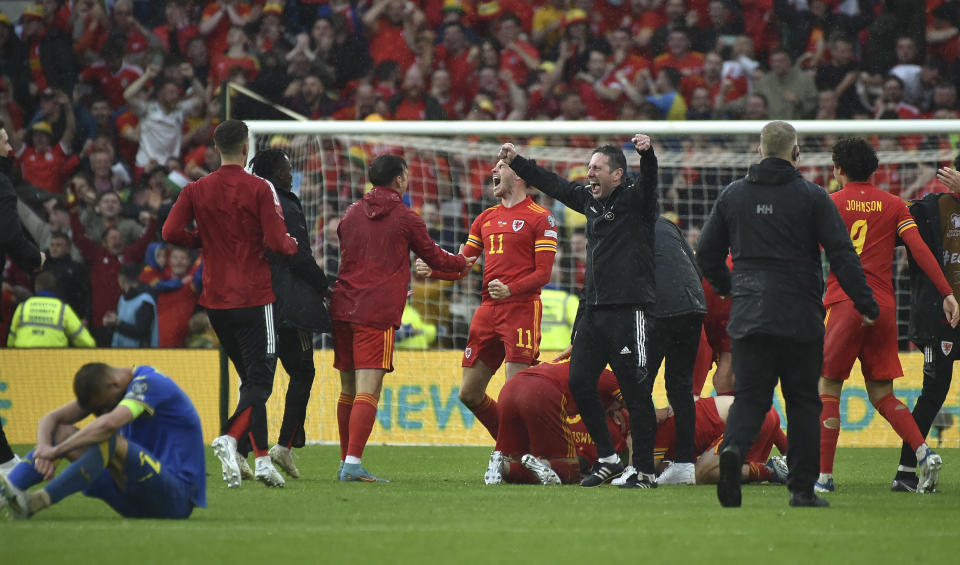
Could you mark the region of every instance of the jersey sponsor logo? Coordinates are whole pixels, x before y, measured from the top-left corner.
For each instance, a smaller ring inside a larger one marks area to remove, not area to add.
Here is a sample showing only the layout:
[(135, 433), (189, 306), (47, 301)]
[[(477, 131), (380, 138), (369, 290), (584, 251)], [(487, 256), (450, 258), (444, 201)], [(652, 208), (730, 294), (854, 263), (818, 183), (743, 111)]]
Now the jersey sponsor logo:
[(953, 347), (953, 343), (949, 341), (943, 340), (940, 345), (941, 346), (941, 350), (945, 356), (949, 356), (951, 352)]
[(497, 223), (500, 226), (504, 226), (509, 224), (506, 221), (502, 220), (498, 220)]
[(882, 212), (882, 203), (876, 200), (870, 201), (849, 200), (846, 204), (845, 211), (864, 212)]
[(518, 220), (514, 219), (512, 223), (512, 228), (514, 232), (518, 232), (519, 231), (523, 228), (525, 224), (525, 220)]
[(557, 232), (554, 230), (545, 230), (543, 235), (545, 236), (543, 237), (548, 237), (557, 238), (558, 236)]
[(464, 356), (468, 359), (471, 358), (472, 354), (472, 348), (468, 347), (467, 347), (464, 352)]
[(755, 213), (758, 215), (770, 215), (774, 213), (774, 209), (772, 204), (757, 204)]

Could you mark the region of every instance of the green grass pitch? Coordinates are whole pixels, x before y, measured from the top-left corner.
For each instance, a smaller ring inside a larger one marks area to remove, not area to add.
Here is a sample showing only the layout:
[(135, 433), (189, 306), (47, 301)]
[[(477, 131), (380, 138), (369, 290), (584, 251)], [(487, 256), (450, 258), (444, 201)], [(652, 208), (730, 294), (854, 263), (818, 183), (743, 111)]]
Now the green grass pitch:
[(284, 564), (329, 563), (501, 564), (512, 563), (744, 563), (865, 564), (956, 563), (960, 557), (960, 449), (944, 449), (939, 493), (923, 496), (889, 491), (898, 453), (895, 449), (840, 449), (836, 466), (838, 491), (829, 495), (831, 509), (791, 509), (784, 486), (745, 485), (742, 509), (720, 508), (712, 485), (624, 491), (608, 485), (596, 489), (482, 484), (490, 449), (471, 447), (368, 447), (363, 463), (375, 473), (393, 480), (388, 484), (342, 484), (335, 480), (338, 447), (313, 446), (298, 451), (302, 479), (288, 481), (284, 489), (268, 489), (254, 482), (229, 491), (221, 480), (219, 464), (208, 452), (209, 505), (185, 521), (124, 520), (99, 501), (77, 495), (27, 521), (0, 520), (0, 564), (90, 564), (259, 563)]

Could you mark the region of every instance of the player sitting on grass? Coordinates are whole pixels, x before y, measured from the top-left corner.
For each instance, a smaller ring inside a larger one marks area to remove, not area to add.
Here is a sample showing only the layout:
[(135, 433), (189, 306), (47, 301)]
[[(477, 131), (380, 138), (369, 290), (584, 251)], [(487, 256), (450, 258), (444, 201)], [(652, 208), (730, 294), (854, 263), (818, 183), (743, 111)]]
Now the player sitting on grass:
[[(124, 517), (163, 518), (188, 518), (195, 506), (206, 507), (206, 477), (203, 438), (200, 419), (191, 401), (175, 382), (152, 367), (114, 368), (102, 363), (88, 363), (77, 372), (74, 381), (76, 399), (45, 415), (38, 424), (38, 444), (6, 477), (0, 477), (0, 493), (15, 518), (27, 518), (77, 492), (102, 499)], [(65, 457), (72, 462), (54, 479), (56, 461)], [(72, 425), (92, 414), (98, 417), (80, 431)], [(30, 487), (49, 479), (53, 479), (41, 490), (25, 492)]]
[[(539, 364), (516, 373), (505, 385), (499, 395), (499, 430), (495, 449), (492, 454), (485, 477), (486, 484), (511, 483), (538, 483), (546, 485), (579, 483), (582, 471), (590, 469), (597, 459), (596, 448), (581, 419), (569, 388), (569, 361)], [(598, 392), (610, 416), (608, 422), (615, 449), (624, 452), (627, 444), (624, 436), (628, 427), (626, 413), (619, 398), (619, 387), (615, 375), (606, 369), (600, 377)]]

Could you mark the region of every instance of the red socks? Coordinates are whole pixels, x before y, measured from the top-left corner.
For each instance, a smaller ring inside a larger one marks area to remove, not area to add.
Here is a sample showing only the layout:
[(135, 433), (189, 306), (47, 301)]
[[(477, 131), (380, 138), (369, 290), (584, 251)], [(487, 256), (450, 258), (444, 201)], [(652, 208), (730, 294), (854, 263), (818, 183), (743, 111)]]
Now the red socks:
[(248, 407), (240, 413), (236, 415), (233, 421), (230, 425), (226, 434), (238, 440), (244, 436), (248, 432), (250, 425), (250, 418), (252, 410), (252, 407)]
[(346, 458), (349, 439), (349, 427), (354, 400), (355, 396), (341, 393), (338, 399), (336, 411), (341, 449), (341, 461)]
[(924, 443), (924, 439), (918, 428), (916, 423), (909, 409), (892, 394), (888, 394), (882, 398), (874, 405), (876, 409), (890, 424), (894, 430), (903, 441), (910, 445), (914, 451)]
[(749, 477), (747, 482), (757, 482), (772, 481), (775, 477), (774, 473), (765, 464), (752, 462), (747, 462), (749, 469)]
[(268, 455), (268, 450), (262, 447), (258, 448), (255, 443), (253, 434), (252, 432), (248, 432), (249, 441), (254, 453), (255, 457), (262, 457)]
[(499, 419), (497, 404), (489, 395), (485, 395), (483, 401), (476, 407), (470, 409), (480, 422), (488, 431), (495, 441), (497, 439)]
[[(820, 420), (820, 472), (832, 474), (834, 461), (840, 430), (840, 421), (839, 398), (832, 395), (821, 394), (822, 408)], [(837, 423), (829, 426), (825, 423), (829, 419), (835, 419)]]
[(355, 397), (349, 419), (348, 445), (346, 455), (360, 458), (366, 443), (372, 431), (376, 418), (378, 397), (365, 393), (359, 393)]

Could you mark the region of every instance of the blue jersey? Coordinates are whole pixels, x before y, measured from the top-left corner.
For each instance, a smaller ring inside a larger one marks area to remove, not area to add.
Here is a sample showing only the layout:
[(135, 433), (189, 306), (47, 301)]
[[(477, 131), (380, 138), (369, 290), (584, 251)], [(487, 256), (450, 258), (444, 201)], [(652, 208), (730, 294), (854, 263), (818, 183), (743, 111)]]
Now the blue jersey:
[(204, 445), (200, 418), (192, 402), (186, 394), (173, 380), (149, 366), (139, 366), (134, 369), (134, 377), (128, 386), (124, 400), (136, 402), (145, 408), (140, 415), (120, 430), (121, 435), (147, 450), (159, 460), (164, 469), (192, 486), (191, 500), (195, 506), (206, 507), (206, 479)]

